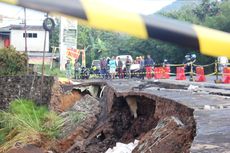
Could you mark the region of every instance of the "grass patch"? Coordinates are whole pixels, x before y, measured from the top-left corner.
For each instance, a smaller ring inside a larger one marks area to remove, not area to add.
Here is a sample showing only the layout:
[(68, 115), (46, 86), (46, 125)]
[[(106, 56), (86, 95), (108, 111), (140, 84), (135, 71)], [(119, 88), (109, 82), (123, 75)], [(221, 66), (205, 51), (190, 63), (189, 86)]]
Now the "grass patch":
[(58, 138), (61, 132), (61, 128), (64, 124), (64, 119), (56, 114), (55, 112), (50, 112), (47, 107), (43, 106), (37, 106), (33, 101), (19, 99), (12, 102), (11, 103), (8, 110), (0, 112), (0, 153), (6, 152), (6, 151), (17, 143), (25, 144), (32, 143), (38, 143), (42, 141), (50, 141), (54, 140)]
[[(66, 77), (65, 71), (60, 71), (59, 67), (54, 67), (50, 69), (50, 65), (45, 65), (45, 69), (44, 73), (49, 76), (64, 77)], [(37, 67), (38, 72), (41, 74), (42, 72), (42, 65), (36, 65)]]

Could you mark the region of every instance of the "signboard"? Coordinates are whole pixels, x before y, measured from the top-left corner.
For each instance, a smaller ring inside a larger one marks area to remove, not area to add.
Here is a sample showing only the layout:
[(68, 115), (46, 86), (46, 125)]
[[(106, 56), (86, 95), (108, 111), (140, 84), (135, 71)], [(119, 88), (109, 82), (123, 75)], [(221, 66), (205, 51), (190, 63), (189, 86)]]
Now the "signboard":
[(59, 45), (60, 51), (60, 70), (65, 70), (65, 63), (66, 63), (68, 58), (73, 59), (79, 58), (80, 53), (77, 49), (77, 24), (76, 20), (70, 20), (64, 17), (61, 17), (60, 32), (60, 47)]
[(66, 56), (71, 59), (78, 59), (80, 55), (80, 50), (71, 48), (67, 48)]
[(68, 46), (66, 47), (75, 48), (76, 47), (77, 37), (77, 30), (75, 29), (64, 29), (63, 36), (63, 41), (64, 45)]
[(66, 55), (67, 58), (71, 60), (72, 61), (70, 61), (73, 65), (75, 61), (75, 59), (79, 59), (81, 53), (82, 55), (82, 66), (85, 66), (86, 61), (85, 60), (85, 51), (83, 50), (75, 49), (71, 48), (67, 48)]

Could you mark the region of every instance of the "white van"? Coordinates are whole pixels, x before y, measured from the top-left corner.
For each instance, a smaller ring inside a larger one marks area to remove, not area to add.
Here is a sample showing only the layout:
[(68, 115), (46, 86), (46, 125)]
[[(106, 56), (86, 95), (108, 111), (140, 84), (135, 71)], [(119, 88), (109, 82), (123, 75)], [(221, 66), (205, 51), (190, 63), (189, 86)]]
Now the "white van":
[(125, 65), (127, 57), (128, 56), (131, 61), (131, 63), (133, 63), (133, 59), (131, 55), (120, 55), (116, 57), (116, 63), (118, 66), (118, 60), (119, 56), (121, 60), (123, 64), (122, 70), (123, 69), (125, 68)]

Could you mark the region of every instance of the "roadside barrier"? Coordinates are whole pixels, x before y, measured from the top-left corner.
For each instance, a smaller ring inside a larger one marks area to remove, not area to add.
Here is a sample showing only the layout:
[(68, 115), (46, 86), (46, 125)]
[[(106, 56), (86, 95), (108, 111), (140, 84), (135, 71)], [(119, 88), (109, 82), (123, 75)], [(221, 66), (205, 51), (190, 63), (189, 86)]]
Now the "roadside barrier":
[[(143, 72), (143, 69), (138, 72), (126, 73), (128, 72), (116, 73), (115, 78), (116, 79), (120, 78), (121, 79), (128, 79), (133, 77), (138, 78), (142, 78), (148, 74), (148, 76), (151, 76), (151, 78), (158, 79), (168, 79), (172, 76), (176, 76), (176, 80), (187, 80), (186, 75), (190, 75), (190, 81), (203, 82), (207, 81), (206, 80), (206, 76), (216, 76), (216, 80), (213, 80), (217, 83), (222, 83), (229, 84), (230, 82), (230, 67), (225, 67), (230, 64), (230, 63), (226, 63), (224, 68), (223, 69), (223, 74), (222, 72), (218, 72), (218, 65), (222, 65), (220, 63), (216, 62), (213, 63), (204, 65), (198, 65), (191, 63), (189, 63), (196, 67), (196, 71), (194, 72), (193, 72), (192, 68), (190, 72), (185, 72), (185, 64), (169, 64), (165, 67), (154, 67), (152, 72), (150, 73)], [(78, 74), (79, 78), (82, 79), (96, 79), (98, 78), (111, 79), (111, 77), (109, 73), (101, 75), (103, 74), (92, 74), (88, 75), (84, 74)], [(213, 66), (214, 72), (207, 74), (205, 74), (205, 68), (209, 66)], [(170, 68), (174, 66), (175, 68), (176, 66), (176, 73), (172, 73), (170, 72)], [(62, 82), (69, 83), (67, 82), (69, 81), (65, 80), (60, 81)], [(221, 80), (218, 77), (222, 76)], [(221, 81), (215, 81), (219, 79)], [(195, 79), (193, 78), (196, 77)]]
[(176, 67), (176, 80), (186, 80), (185, 71), (184, 67)]
[(164, 67), (163, 76), (164, 79), (169, 79), (170, 77), (170, 68), (171, 67), (168, 66)]
[(222, 79), (223, 83), (228, 84), (230, 84), (230, 67), (225, 67), (223, 71), (223, 81)]
[(200, 66), (199, 66), (197, 67), (196, 68), (196, 82), (205, 82), (206, 80), (206, 78), (204, 74), (204, 68)]
[(157, 79), (162, 79), (163, 77), (163, 71), (162, 67), (155, 67), (154, 70), (154, 78)]
[(170, 77), (170, 67), (166, 66), (168, 67), (158, 67), (154, 68), (154, 78), (157, 79), (169, 79)]

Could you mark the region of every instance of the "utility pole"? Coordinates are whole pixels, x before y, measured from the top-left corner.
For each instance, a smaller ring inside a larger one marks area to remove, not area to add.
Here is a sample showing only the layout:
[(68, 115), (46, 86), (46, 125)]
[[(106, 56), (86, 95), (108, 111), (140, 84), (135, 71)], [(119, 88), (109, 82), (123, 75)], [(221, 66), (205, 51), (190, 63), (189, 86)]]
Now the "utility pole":
[[(47, 34), (47, 30), (45, 30), (44, 43), (43, 53), (42, 64), (42, 76), (41, 80), (42, 78), (41, 83), (41, 99), (43, 99), (43, 94), (44, 94), (43, 90), (44, 82), (44, 77), (45, 63), (44, 64), (45, 59), (46, 45)], [(48, 18), (48, 13), (44, 16), (47, 18)]]
[(25, 53), (27, 57), (27, 64), (26, 62), (27, 66), (27, 76), (29, 72), (29, 66), (28, 59), (29, 61), (27, 46), (27, 22), (26, 13), (26, 9), (24, 6), (24, 27), (25, 33), (24, 31), (25, 41)]

